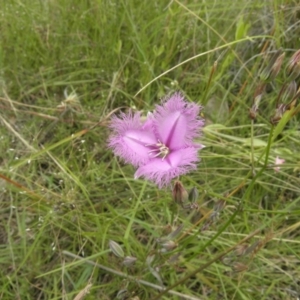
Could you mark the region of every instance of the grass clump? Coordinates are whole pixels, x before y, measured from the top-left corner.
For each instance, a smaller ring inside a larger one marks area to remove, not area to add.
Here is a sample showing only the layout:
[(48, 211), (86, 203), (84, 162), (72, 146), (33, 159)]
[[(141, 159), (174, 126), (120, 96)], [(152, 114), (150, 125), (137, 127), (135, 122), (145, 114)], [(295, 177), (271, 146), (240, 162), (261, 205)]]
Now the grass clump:
[[(223, 1), (194, 3), (175, 1), (53, 1), (0, 1), (1, 8), (0, 65), (0, 212), (0, 293), (2, 299), (126, 299), (296, 299), (300, 292), (299, 250), (300, 246), (299, 231), (300, 198), (299, 193), (299, 96), (299, 78), (295, 78), (296, 90), (290, 98), (279, 97), (289, 82), (284, 68), (300, 45), (297, 33), (299, 29), (297, 2)], [(207, 147), (199, 153), (202, 160), (197, 170), (180, 179), (186, 189), (198, 188), (199, 196), (194, 199), (192, 209), (183, 208), (172, 200), (170, 188), (159, 190), (149, 182), (133, 179), (134, 168), (113, 157), (107, 146), (108, 124), (111, 114), (133, 110), (151, 111), (160, 98), (176, 91), (184, 92), (187, 99), (203, 105), (206, 122), (202, 142)], [(280, 48), (286, 55), (276, 79), (259, 76), (266, 70), (271, 56)], [(249, 109), (255, 112), (255, 117), (249, 118)], [(284, 111), (279, 110), (279, 104), (285, 104)], [(262, 94), (259, 89), (261, 83), (265, 84)]]

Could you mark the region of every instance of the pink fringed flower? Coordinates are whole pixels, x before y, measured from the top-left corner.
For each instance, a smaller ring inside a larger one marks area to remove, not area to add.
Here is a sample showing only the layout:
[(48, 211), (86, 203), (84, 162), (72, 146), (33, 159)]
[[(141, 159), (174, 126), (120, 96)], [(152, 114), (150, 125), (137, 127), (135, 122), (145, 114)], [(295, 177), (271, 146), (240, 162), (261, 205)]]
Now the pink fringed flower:
[(286, 160), (279, 158), (278, 155), (275, 159), (275, 163), (274, 170), (277, 174), (278, 173), (280, 169), (280, 165), (281, 165), (286, 162), (284, 161)]
[(140, 113), (121, 114), (120, 118), (113, 116), (110, 127), (113, 131), (109, 141), (109, 145), (113, 150), (115, 154), (123, 158), (125, 162), (130, 163), (137, 167), (135, 178), (143, 177), (156, 183), (160, 188), (170, 183), (173, 178), (186, 173), (196, 168), (196, 164), (199, 160), (197, 152), (204, 146), (194, 142), (195, 139), (200, 137), (204, 121), (198, 117), (201, 107), (194, 103), (190, 103), (186, 102), (181, 94), (177, 93), (166, 99), (162, 105), (157, 105), (155, 112), (148, 114), (146, 121), (142, 122)]

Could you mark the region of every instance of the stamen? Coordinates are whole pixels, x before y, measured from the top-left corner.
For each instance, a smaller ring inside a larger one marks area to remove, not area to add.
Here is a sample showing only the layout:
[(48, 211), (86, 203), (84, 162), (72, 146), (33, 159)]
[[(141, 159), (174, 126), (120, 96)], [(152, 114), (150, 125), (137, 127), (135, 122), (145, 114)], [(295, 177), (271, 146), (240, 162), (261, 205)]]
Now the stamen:
[(165, 159), (170, 152), (169, 148), (164, 144), (162, 143), (158, 140), (158, 143), (156, 144), (148, 144), (144, 146), (149, 147), (149, 146), (154, 147), (159, 147), (156, 149), (154, 149), (148, 152), (149, 155), (153, 154), (152, 153), (156, 154), (152, 157), (161, 157), (163, 162), (164, 158)]

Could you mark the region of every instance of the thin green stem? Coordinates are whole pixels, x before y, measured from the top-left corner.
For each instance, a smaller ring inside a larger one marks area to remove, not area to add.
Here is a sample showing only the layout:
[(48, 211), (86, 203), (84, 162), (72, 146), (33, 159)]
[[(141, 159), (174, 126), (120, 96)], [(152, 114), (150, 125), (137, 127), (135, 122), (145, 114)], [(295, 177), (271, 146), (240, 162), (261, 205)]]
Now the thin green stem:
[(255, 169), (254, 154), (254, 120), (251, 120), (251, 158), (252, 172), (253, 176), (255, 173)]
[(270, 151), (272, 142), (272, 138), (273, 134), (274, 126), (272, 125), (271, 129), (269, 134), (267, 147), (263, 153), (260, 158), (264, 157), (263, 156), (263, 154), (265, 154), (265, 158), (264, 163), (262, 167), (259, 171), (252, 179), (249, 185), (246, 190), (244, 195), (242, 199), (242, 203), (243, 202), (246, 200), (248, 200), (250, 194), (253, 189), (254, 185), (256, 181), (263, 173), (267, 167)]

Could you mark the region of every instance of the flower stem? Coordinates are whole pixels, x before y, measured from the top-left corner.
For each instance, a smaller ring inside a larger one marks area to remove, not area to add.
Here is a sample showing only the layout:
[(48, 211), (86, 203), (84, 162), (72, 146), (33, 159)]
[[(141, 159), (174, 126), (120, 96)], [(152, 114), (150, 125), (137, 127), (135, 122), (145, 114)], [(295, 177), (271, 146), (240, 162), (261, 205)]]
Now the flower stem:
[(147, 181), (144, 181), (143, 185), (138, 198), (136, 202), (136, 204), (132, 212), (132, 214), (130, 217), (129, 223), (126, 229), (124, 237), (124, 243), (126, 247), (127, 251), (131, 252), (130, 251), (129, 244), (128, 245), (129, 235), (130, 235), (132, 226), (135, 219), (135, 216), (139, 207), (144, 194), (145, 189), (147, 184)]
[(255, 171), (254, 155), (254, 120), (251, 120), (251, 157), (252, 173), (254, 177)]
[[(268, 139), (268, 143), (267, 146), (260, 157), (258, 161), (265, 155), (265, 158), (264, 163), (260, 170), (259, 171), (252, 179), (249, 185), (246, 190), (244, 195), (242, 199), (242, 202), (248, 199), (251, 192), (257, 179), (260, 177), (267, 167), (270, 151), (272, 142), (272, 138), (274, 129), (274, 125), (272, 125), (271, 128)], [(248, 178), (250, 174), (249, 174), (245, 177)]]

